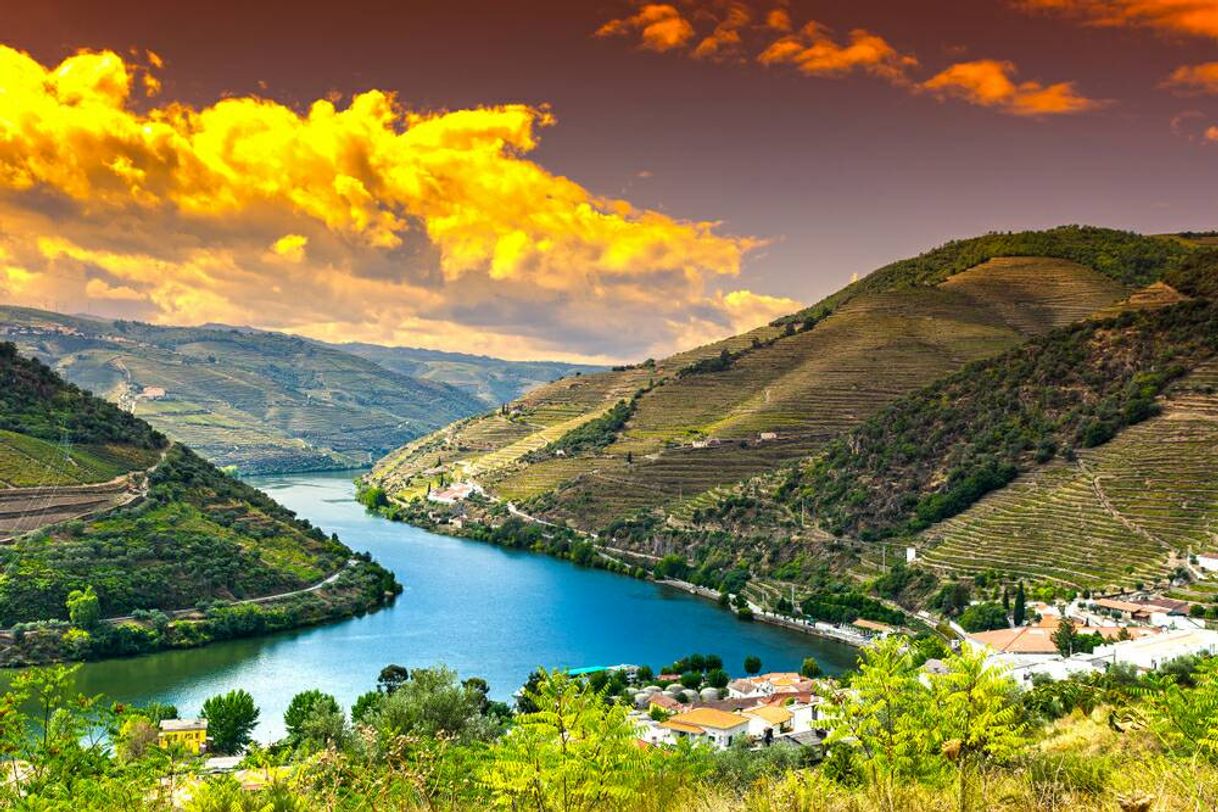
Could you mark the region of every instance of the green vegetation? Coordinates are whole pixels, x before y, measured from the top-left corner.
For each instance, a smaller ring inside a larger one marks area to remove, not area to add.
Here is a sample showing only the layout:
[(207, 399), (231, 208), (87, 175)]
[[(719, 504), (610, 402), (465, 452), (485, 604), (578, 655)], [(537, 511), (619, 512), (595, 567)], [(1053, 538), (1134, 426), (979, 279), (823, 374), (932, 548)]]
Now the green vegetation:
[(181, 445), (172, 445), (142, 421), (64, 382), (42, 364), (16, 355), (11, 345), (0, 345), (0, 375), (7, 443), (26, 450), (46, 440), (22, 432), (64, 437), (110, 465), (130, 475), (100, 489), (64, 483), (50, 467), (28, 489), (0, 489), (0, 498), (16, 508), (0, 527), (16, 536), (0, 548), (0, 627), (10, 628), (0, 649), (0, 665), (15, 665), (63, 658), (86, 659), (200, 645), (212, 640), (253, 635), (345, 617), (380, 606), (400, 589), (392, 574), (287, 511), (264, 494), (215, 468)]
[(1118, 318), (1063, 328), (991, 360), (979, 362), (892, 405), (843, 438), (834, 441), (811, 466), (794, 474), (782, 489), (785, 497), (805, 504), (831, 532), (872, 538), (919, 530), (961, 512), (987, 492), (1002, 487), (1020, 472), (1049, 461), (1060, 453), (1069, 460), (1075, 449), (1102, 445), (1124, 428), (1157, 414), (1156, 398), (1173, 382), (1218, 353), (1218, 306), (1203, 302), (1190, 302), (1159, 310), (1124, 314)]
[(208, 720), (208, 736), (212, 741), (213, 749), (222, 754), (235, 754), (245, 749), (252, 740), (252, 733), (257, 723), (260, 712), (250, 694), (242, 689), (236, 689), (224, 694), (209, 698), (202, 705), (202, 717)]
[(590, 452), (602, 449), (613, 443), (633, 412), (638, 395), (630, 400), (621, 400), (602, 415), (572, 429), (557, 440), (547, 445), (534, 455), (538, 458), (557, 455), (560, 451), (564, 454), (577, 454)]
[[(1122, 668), (1056, 682), (1040, 679), (1023, 691), (977, 653), (943, 654), (943, 672), (920, 673), (925, 651), (898, 637), (867, 648), (847, 683), (820, 681), (828, 754), (809, 749), (739, 745), (717, 752), (704, 745), (638, 747), (628, 705), (629, 687), (599, 673), (584, 679), (540, 670), (530, 678), (516, 712), (486, 699), (486, 683), (474, 677), (461, 682), (448, 668), (399, 669), (358, 701), (350, 719), (330, 696), (316, 690), (302, 693), (284, 716), (289, 735), (267, 748), (248, 746), (244, 762), (263, 787), (243, 790), (233, 777), (202, 775), (200, 760), (156, 744), (156, 721), (177, 716), (177, 708), (107, 706), (102, 698), (73, 695), (68, 668), (24, 672), (1, 699), (6, 767), (22, 764), (17, 780), (0, 783), (0, 803), (44, 810), (90, 808), (169, 809), (173, 798), (190, 797), (186, 809), (460, 810), (498, 808), (528, 811), (616, 809), (631, 812), (683, 809), (821, 812), (965, 812), (1000, 807), (1013, 812), (1210, 809), (1218, 802), (1218, 660), (1189, 658), (1144, 676)], [(206, 700), (209, 734), (226, 749), (239, 750), (259, 709), (238, 689)]]
[(104, 446), (114, 444), (146, 449), (159, 449), (166, 445), (164, 438), (144, 422), (92, 396), (76, 386), (66, 385), (54, 372), (38, 361), (21, 357), (13, 343), (0, 342), (0, 428), (39, 439), (56, 442), (60, 441), (85, 446)]

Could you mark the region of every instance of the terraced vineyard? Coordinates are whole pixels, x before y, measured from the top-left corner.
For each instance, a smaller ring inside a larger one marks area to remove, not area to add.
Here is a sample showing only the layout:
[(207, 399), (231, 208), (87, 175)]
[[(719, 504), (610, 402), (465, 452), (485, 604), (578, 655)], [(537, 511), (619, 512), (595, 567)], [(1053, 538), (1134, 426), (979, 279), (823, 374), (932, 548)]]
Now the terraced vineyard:
[[(993, 260), (937, 286), (857, 296), (813, 329), (779, 337), (742, 355), (729, 369), (711, 374), (687, 375), (668, 380), (642, 397), (625, 432), (605, 453), (620, 460), (632, 454), (633, 466), (599, 461), (597, 469), (560, 490), (554, 515), (590, 528), (647, 506), (672, 509), (704, 491), (751, 477), (813, 453), (830, 438), (855, 425), (890, 401), (973, 360), (1001, 352), (1032, 335), (1067, 323), (1128, 297), (1129, 289), (1103, 275), (1067, 261), (1037, 258)], [(527, 468), (504, 483), (518, 492), (532, 492)], [(710, 437), (722, 443), (695, 448), (695, 439)]]
[(483, 484), (495, 483), (514, 495), (508, 498), (526, 498), (537, 493), (540, 488), (526, 481), (505, 485), (515, 469), (523, 469), (521, 458), (550, 444), (571, 430), (600, 416), (620, 400), (630, 397), (651, 379), (651, 371), (637, 368), (568, 378), (539, 388), (515, 403), (509, 413), (496, 412), (456, 423), (402, 447), (378, 462), (372, 475), (384, 488), (398, 498), (407, 499), (423, 494), (428, 485), (437, 482), (440, 471), (449, 477), (474, 479)]
[(1218, 378), (1218, 365), (1208, 365), (1177, 384), (1161, 415), (1127, 429), (1108, 444), (1079, 453), (1076, 464), (1059, 463), (1018, 479), (1009, 486), (986, 497), (967, 511), (924, 532), (922, 559), (931, 566), (950, 571), (969, 572), (993, 568), (1005, 573), (1081, 587), (1101, 588), (1159, 579), (1187, 554), (1218, 545)]
[[(0, 488), (9, 487), (21, 488), (42, 485), (73, 485), (97, 483), (112, 479), (130, 468), (103, 449), (92, 451), (82, 448), (63, 447), (46, 441), (9, 431), (0, 431)], [(148, 464), (156, 457), (149, 454)]]
[[(1177, 240), (1096, 229), (1069, 227), (1042, 232), (991, 235), (950, 244), (882, 269), (808, 309), (751, 332), (628, 369), (560, 380), (513, 404), (510, 414), (495, 414), (457, 424), (399, 450), (380, 463), (371, 477), (401, 499), (420, 494), (429, 478), (476, 476), (491, 494), (518, 501), (533, 499), (530, 512), (593, 531), (643, 509), (656, 509), (681, 523), (742, 481), (811, 455), (894, 400), (976, 360), (998, 354), (1035, 336), (1101, 312), (1163, 306), (1183, 297), (1158, 281), (1167, 270), (1180, 268), (1190, 250)], [(564, 430), (603, 413), (612, 403), (642, 389), (628, 421), (608, 446), (587, 450), (572, 458), (536, 453)]]

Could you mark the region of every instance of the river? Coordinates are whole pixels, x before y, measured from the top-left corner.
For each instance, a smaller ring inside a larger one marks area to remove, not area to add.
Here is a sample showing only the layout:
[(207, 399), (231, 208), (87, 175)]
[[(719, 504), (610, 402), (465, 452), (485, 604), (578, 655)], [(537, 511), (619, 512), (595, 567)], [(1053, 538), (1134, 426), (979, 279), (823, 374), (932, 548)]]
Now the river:
[(464, 677), (476, 675), (489, 680), (494, 698), (507, 700), (537, 666), (573, 668), (624, 663), (649, 664), (656, 668), (692, 652), (721, 654), (730, 673), (741, 673), (744, 656), (759, 655), (765, 670), (796, 670), (805, 656), (814, 655), (828, 674), (853, 665), (854, 653), (850, 647), (781, 628), (741, 621), (706, 600), (651, 583), (587, 568), (539, 554), (501, 549), (484, 543), (443, 536), (367, 514), (354, 499), (352, 472), (250, 478), (251, 483), (328, 532), (336, 532), (353, 550), (368, 551), (395, 574), (406, 589), (393, 606), (360, 618), (270, 637), (219, 643), (203, 648), (86, 664), (77, 676), (80, 690), (136, 704), (153, 700), (175, 704), (183, 716), (197, 715), (204, 698), (239, 686), (252, 693), (263, 714), (255, 737), (265, 742), (283, 734), (282, 714), (294, 693), (313, 687), (334, 694), (345, 707), (373, 686), (381, 668), (390, 662), (413, 668), (444, 663)]

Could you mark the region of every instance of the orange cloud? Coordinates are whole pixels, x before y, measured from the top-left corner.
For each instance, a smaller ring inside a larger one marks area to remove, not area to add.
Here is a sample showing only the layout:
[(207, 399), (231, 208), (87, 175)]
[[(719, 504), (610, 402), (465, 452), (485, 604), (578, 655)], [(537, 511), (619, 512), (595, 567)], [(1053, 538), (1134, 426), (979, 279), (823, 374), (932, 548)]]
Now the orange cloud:
[(779, 7), (769, 11), (766, 16), (766, 27), (776, 31), (789, 31), (793, 29), (793, 24), (789, 12), (784, 8)]
[(1218, 4), (1210, 0), (1021, 0), (1018, 4), (1026, 8), (1067, 14), (1084, 20), (1092, 25), (1109, 26), (1147, 27), (1166, 32), (1198, 36), (1218, 39)]
[(1164, 81), (1163, 86), (1176, 90), (1182, 93), (1218, 94), (1218, 62), (1210, 62), (1196, 65), (1186, 65), (1178, 68)]
[(717, 24), (711, 34), (701, 40), (692, 53), (695, 58), (708, 59), (723, 59), (737, 56), (743, 42), (740, 31), (751, 23), (752, 15), (747, 6), (737, 2), (733, 2), (728, 5), (723, 17)]
[(960, 98), (977, 105), (994, 108), (1013, 115), (1036, 116), (1070, 114), (1092, 110), (1102, 106), (1102, 102), (1079, 95), (1070, 81), (1045, 86), (1035, 81), (1016, 83), (1013, 78), (1017, 69), (1012, 62), (993, 60), (977, 60), (953, 65), (920, 85), (921, 89), (946, 97)]
[(683, 47), (695, 37), (695, 31), (691, 23), (685, 19), (677, 8), (670, 4), (646, 4), (634, 15), (609, 21), (597, 30), (596, 35), (601, 37), (623, 35), (637, 33), (640, 37), (642, 48), (659, 52), (663, 52)]
[(493, 336), (535, 358), (563, 344), (588, 357), (599, 357), (605, 346), (651, 348), (673, 340), (662, 325), (693, 309), (706, 310), (715, 278), (739, 275), (743, 256), (761, 241), (722, 235), (714, 222), (681, 220), (591, 192), (527, 159), (541, 128), (555, 124), (548, 110), (518, 104), (426, 114), (402, 110), (391, 93), (375, 90), (355, 95), (344, 110), (327, 100), (314, 101), (304, 114), (265, 98), (227, 98), (201, 109), (177, 103), (137, 110), (131, 104), (140, 71), (112, 52), (82, 53), (47, 68), (24, 53), (0, 47), (0, 289), (33, 305), (52, 298), (84, 311), (97, 306), (155, 322), (227, 321), (281, 329), (341, 332), (373, 341), (396, 339), (404, 323), (418, 326), (417, 343), (445, 344), (462, 332)]
[(1207, 142), (1218, 142), (1218, 125), (1208, 127), (1205, 131), (1204, 137)]
[(848, 43), (840, 44), (833, 39), (828, 28), (814, 21), (808, 23), (797, 33), (785, 36), (771, 43), (756, 59), (763, 65), (790, 64), (808, 76), (838, 76), (859, 70), (897, 82), (904, 81), (907, 72), (919, 63), (913, 55), (899, 52), (882, 37), (861, 29), (851, 30)]

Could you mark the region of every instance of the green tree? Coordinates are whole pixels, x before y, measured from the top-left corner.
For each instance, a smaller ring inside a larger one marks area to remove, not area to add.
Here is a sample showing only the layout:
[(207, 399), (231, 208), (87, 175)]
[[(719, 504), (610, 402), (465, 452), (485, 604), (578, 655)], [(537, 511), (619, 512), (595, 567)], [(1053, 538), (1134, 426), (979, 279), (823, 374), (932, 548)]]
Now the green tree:
[(941, 752), (956, 769), (958, 776), (958, 811), (964, 812), (973, 807), (974, 780), (988, 762), (1007, 761), (1017, 756), (1026, 744), (1023, 725), (1020, 719), (1016, 686), (1001, 669), (987, 667), (985, 649), (965, 646), (960, 654), (951, 656), (945, 661), (946, 673), (931, 675), (932, 711), (937, 735), (944, 740)]
[(834, 696), (825, 711), (832, 727), (827, 743), (831, 746), (845, 741), (856, 746), (863, 771), (878, 793), (882, 807), (893, 812), (898, 809), (897, 792), (899, 786), (932, 770), (941, 738), (930, 723), (930, 692), (919, 679), (907, 640), (898, 635), (876, 641), (861, 651), (858, 673), (851, 680), (850, 689)]
[(309, 743), (323, 745), (340, 742), (345, 735), (345, 718), (336, 699), (332, 696), (314, 688), (297, 694), (292, 699), (284, 715), (284, 723), (290, 741), (295, 744)]
[(74, 590), (69, 593), (66, 603), (70, 622), (79, 629), (90, 630), (96, 627), (101, 618), (100, 603), (92, 585), (88, 585), (85, 590)]
[(1145, 687), (1146, 707), (1140, 712), (1148, 726), (1168, 750), (1181, 755), (1199, 757), (1218, 764), (1218, 656), (1199, 661), (1189, 679), (1196, 686), (1187, 690), (1174, 675), (1154, 675), (1148, 679)]
[(251, 740), (252, 734), (259, 718), (260, 712), (251, 695), (243, 689), (236, 689), (224, 694), (216, 695), (207, 699), (202, 705), (202, 716), (208, 720), (208, 733), (214, 751), (226, 754), (239, 754)]
[(364, 717), (364, 721), (375, 729), (382, 739), (388, 741), (400, 736), (436, 737), (441, 736), (462, 741), (489, 740), (498, 732), (498, 723), (482, 714), (486, 698), (475, 684), (459, 684), (454, 671), (441, 667), (413, 669), (409, 679), (390, 694), (386, 694)]
[(750, 655), (745, 657), (743, 665), (745, 672), (750, 675), (757, 675), (761, 670), (762, 666), (762, 662), (760, 658), (754, 655)]
[(822, 670), (818, 662), (814, 657), (809, 656), (804, 659), (801, 666), (801, 675), (807, 678), (813, 679), (822, 676)]
[(1000, 604), (992, 602), (985, 602), (971, 605), (960, 614), (959, 623), (966, 631), (975, 632), (1006, 628), (1008, 627), (1008, 621), (1006, 613)]
[(1026, 599), (1024, 583), (1020, 581), (1017, 587), (1014, 603), (1013, 616), (1013, 621), (1016, 626), (1022, 626), (1026, 621)]
[(1069, 657), (1077, 650), (1078, 636), (1077, 631), (1072, 623), (1063, 617), (1060, 621), (1057, 628), (1053, 634), (1052, 639), (1059, 653), (1064, 657)]
[(391, 664), (384, 667), (378, 675), (377, 685), (377, 689), (386, 693), (392, 693), (410, 678), (409, 670), (399, 665)]
[[(636, 747), (634, 726), (624, 705), (607, 703), (585, 683), (560, 672), (543, 673), (536, 690), (531, 693), (530, 702), (538, 711), (519, 715), (511, 734), (501, 737), (491, 748), (491, 757), (485, 761), (480, 776), (498, 807), (515, 810), (561, 810), (568, 812), (634, 808), (647, 795), (656, 808), (671, 808), (671, 800), (665, 802), (665, 785), (673, 780), (654, 765), (656, 756)], [(689, 751), (673, 753), (672, 767), (676, 768)]]
[(730, 677), (724, 669), (720, 668), (716, 668), (707, 672), (706, 681), (709, 686), (719, 689), (725, 688), (730, 681)]

